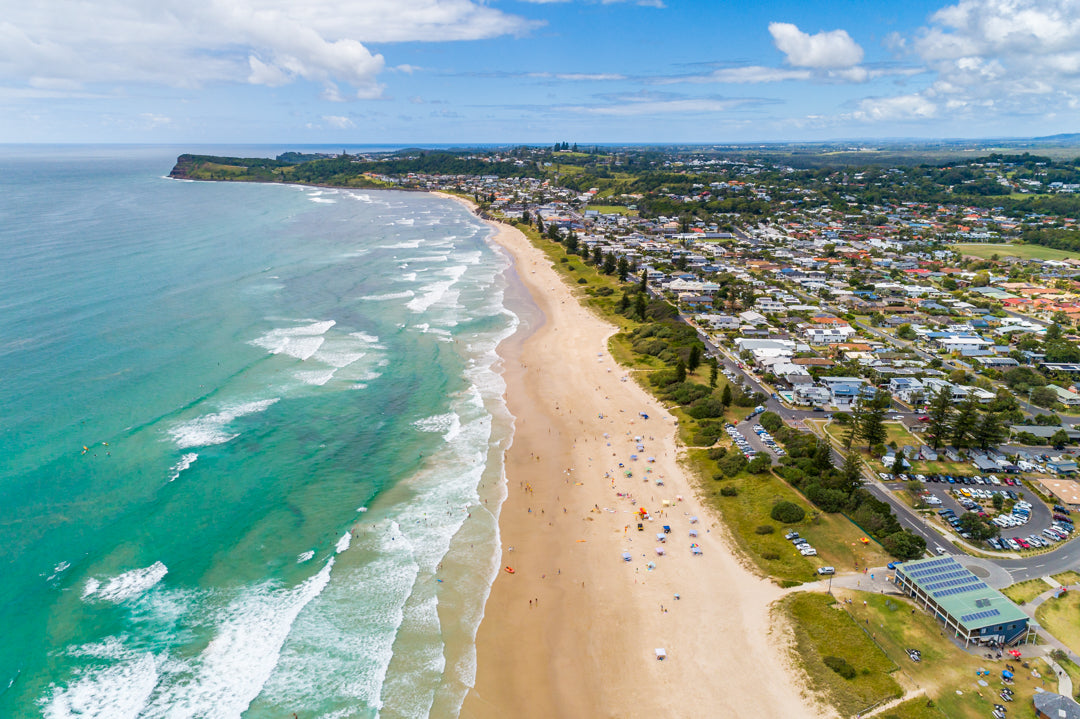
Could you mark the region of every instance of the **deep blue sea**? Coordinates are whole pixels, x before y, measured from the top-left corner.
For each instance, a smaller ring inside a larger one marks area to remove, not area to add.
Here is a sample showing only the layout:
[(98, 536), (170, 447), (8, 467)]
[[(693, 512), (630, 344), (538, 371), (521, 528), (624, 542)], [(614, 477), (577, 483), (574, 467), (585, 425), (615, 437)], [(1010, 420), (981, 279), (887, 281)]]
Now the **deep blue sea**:
[(490, 230), (454, 201), (416, 193), (177, 181), (166, 178), (178, 152), (171, 148), (0, 148), (0, 628), (0, 716), (123, 719), (139, 717), (454, 717), (475, 670), (472, 641), (494, 573), (503, 452), (512, 435), (495, 348), (519, 323), (506, 306), (508, 260), (489, 244)]

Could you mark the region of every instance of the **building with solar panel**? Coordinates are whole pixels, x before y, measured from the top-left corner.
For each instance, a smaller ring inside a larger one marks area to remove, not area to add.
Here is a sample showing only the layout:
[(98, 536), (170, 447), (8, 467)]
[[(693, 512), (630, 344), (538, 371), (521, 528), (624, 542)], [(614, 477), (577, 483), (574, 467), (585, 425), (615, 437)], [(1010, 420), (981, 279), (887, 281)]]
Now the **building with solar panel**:
[(920, 605), (933, 613), (967, 647), (970, 643), (1008, 645), (1026, 641), (1033, 628), (1029, 626), (1029, 617), (1010, 600), (960, 564), (951, 556), (905, 562), (896, 566), (894, 582)]

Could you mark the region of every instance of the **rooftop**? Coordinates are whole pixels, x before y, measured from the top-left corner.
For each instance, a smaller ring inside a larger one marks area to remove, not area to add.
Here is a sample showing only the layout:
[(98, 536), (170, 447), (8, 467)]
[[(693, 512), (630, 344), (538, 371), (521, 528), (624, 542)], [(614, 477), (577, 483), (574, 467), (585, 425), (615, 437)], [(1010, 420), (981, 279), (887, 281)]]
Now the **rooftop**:
[(960, 564), (952, 556), (905, 562), (898, 566), (897, 570), (935, 601), (943, 609), (970, 632), (986, 626), (1028, 620), (1028, 616), (1010, 600)]

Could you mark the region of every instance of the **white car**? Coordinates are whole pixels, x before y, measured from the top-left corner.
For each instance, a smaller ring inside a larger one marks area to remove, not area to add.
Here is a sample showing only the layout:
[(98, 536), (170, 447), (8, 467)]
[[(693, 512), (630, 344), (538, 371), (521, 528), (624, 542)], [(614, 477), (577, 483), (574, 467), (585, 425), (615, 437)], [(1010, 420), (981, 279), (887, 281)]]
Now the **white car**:
[(807, 546), (800, 549), (800, 553), (804, 556), (816, 556), (817, 552), (815, 548)]

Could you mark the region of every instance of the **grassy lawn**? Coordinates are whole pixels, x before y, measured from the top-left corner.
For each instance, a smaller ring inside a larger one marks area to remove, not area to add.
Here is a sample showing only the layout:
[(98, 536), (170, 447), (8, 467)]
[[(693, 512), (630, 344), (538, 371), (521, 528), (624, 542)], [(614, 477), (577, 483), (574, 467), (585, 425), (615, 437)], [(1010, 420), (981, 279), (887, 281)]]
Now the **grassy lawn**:
[(1080, 583), (1080, 573), (1071, 570), (1058, 574), (1052, 575), (1052, 578), (1064, 586), (1069, 586), (1075, 584)]
[[(892, 675), (898, 665), (880, 650), (862, 628), (856, 625), (850, 615), (834, 604), (830, 595), (801, 593), (790, 594), (779, 603), (779, 609), (787, 616), (795, 637), (793, 660), (803, 667), (810, 679), (809, 684), (844, 716), (851, 716), (882, 701), (902, 696), (903, 690)], [(845, 679), (826, 665), (823, 659), (827, 656), (835, 656), (845, 660), (857, 672), (854, 678)]]
[[(800, 583), (817, 580), (816, 567), (829, 565), (836, 567), (838, 571), (853, 570), (856, 562), (863, 566), (876, 566), (888, 562), (889, 558), (877, 543), (864, 544), (859, 541), (863, 533), (840, 514), (832, 515), (818, 512), (797, 492), (773, 474), (753, 475), (745, 472), (733, 478), (713, 480), (717, 464), (708, 458), (705, 450), (691, 450), (688, 454), (689, 463), (700, 480), (703, 493), (717, 509), (741, 549), (764, 573), (782, 582)], [(806, 510), (806, 518), (801, 522), (787, 526), (771, 519), (769, 512), (777, 500), (791, 501)], [(815, 557), (803, 557), (783, 535), (792, 528), (811, 543), (820, 553)], [(736, 487), (738, 494), (733, 497), (720, 496), (719, 489), (726, 486)], [(757, 534), (758, 526), (773, 526), (771, 534)]]
[(617, 214), (637, 217), (639, 213), (637, 210), (631, 210), (624, 206), (610, 205), (602, 205), (592, 204), (586, 208), (590, 210), (595, 210), (603, 214)]
[(1051, 634), (1062, 642), (1074, 652), (1080, 652), (1080, 592), (1070, 591), (1064, 597), (1047, 599), (1036, 611), (1036, 620)]
[[(981, 719), (990, 715), (994, 703), (1000, 703), (996, 692), (1001, 688), (1000, 672), (1005, 662), (987, 660), (974, 653), (965, 652), (942, 635), (942, 626), (923, 610), (915, 608), (906, 598), (846, 590), (836, 590), (838, 598), (852, 598), (852, 603), (847, 606), (855, 620), (868, 628), (887, 656), (900, 667), (901, 681), (924, 689), (942, 714), (953, 719)], [(1043, 679), (1030, 676), (1030, 671), (1017, 666), (1016, 678), (1013, 687), (1017, 698), (1009, 707), (1009, 717), (1032, 718), (1034, 714), (1030, 701), (1036, 686), (1054, 691), (1056, 684), (1052, 677), (1044, 686)], [(988, 682), (988, 688), (977, 685), (976, 669), (989, 669), (992, 676), (981, 678)], [(922, 662), (911, 662), (906, 653), (906, 648), (918, 648), (922, 654)], [(1048, 670), (1041, 662), (1033, 665), (1042, 673)], [(921, 703), (925, 709), (925, 697), (912, 701)], [(886, 717), (896, 712), (891, 710), (881, 715)], [(910, 716), (939, 716), (915, 713)]]
[(1002, 593), (1018, 604), (1023, 604), (1030, 601), (1051, 588), (1049, 585), (1040, 578), (1038, 578), (1011, 585), (1002, 590)]
[(942, 719), (946, 716), (933, 701), (924, 696), (920, 696), (902, 703), (880, 714), (881, 719)]
[(1022, 259), (1046, 259), (1059, 260), (1071, 258), (1076, 253), (1035, 245), (992, 244), (986, 243), (962, 243), (949, 246), (954, 250), (963, 254), (989, 259), (993, 254), (997, 254), (1001, 257), (1016, 256)]

